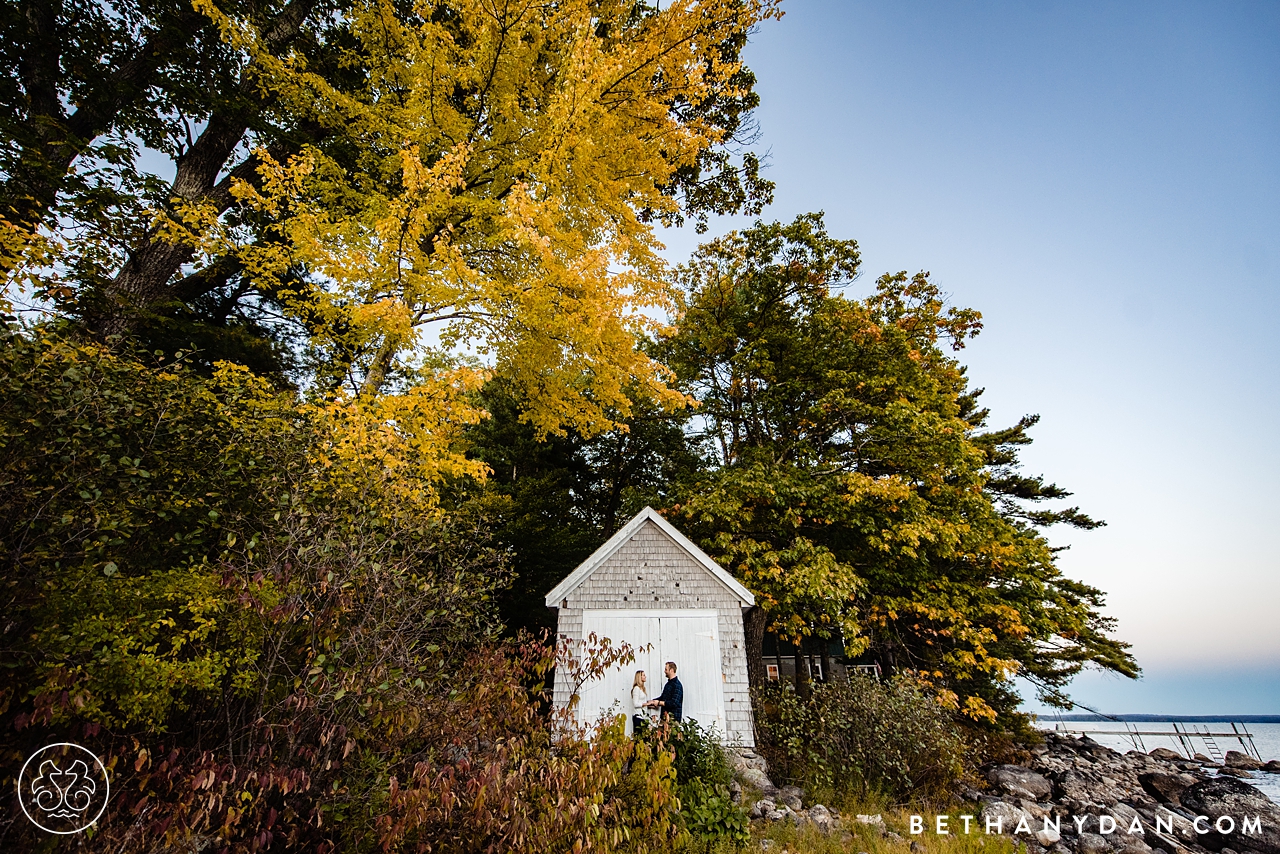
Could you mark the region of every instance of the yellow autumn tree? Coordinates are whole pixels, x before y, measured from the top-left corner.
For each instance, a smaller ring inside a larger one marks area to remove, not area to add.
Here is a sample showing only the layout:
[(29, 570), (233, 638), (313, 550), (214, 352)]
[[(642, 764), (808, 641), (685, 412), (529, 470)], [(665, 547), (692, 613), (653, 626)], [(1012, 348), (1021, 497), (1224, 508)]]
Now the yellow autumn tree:
[[(230, 260), (306, 327), (319, 381), (368, 399), (436, 385), (443, 354), (466, 354), (477, 373), (490, 370), (508, 377), (529, 401), (527, 417), (541, 434), (570, 427), (593, 434), (629, 413), (628, 388), (669, 407), (683, 400), (665, 384), (666, 371), (634, 346), (636, 338), (672, 307), (653, 224), (700, 211), (752, 206), (747, 192), (761, 192), (753, 161), (737, 168), (707, 158), (728, 145), (741, 119), (724, 116), (755, 102), (738, 54), (752, 25), (777, 13), (772, 0), (703, 0), (650, 8), (633, 2), (502, 3), (490, 0), (399, 5), (382, 2), (359, 4), (348, 11), (350, 65), (365, 76), (361, 88), (344, 88), (309, 70), (305, 56), (274, 56), (254, 28), (207, 3), (200, 6), (258, 70), (255, 80), (292, 111), (326, 129), (288, 158), (258, 147), (253, 174), (231, 181), (229, 209), (204, 198), (176, 203), (165, 213), (156, 240), (195, 245), (205, 268)], [(448, 387), (459, 387), (456, 365)]]

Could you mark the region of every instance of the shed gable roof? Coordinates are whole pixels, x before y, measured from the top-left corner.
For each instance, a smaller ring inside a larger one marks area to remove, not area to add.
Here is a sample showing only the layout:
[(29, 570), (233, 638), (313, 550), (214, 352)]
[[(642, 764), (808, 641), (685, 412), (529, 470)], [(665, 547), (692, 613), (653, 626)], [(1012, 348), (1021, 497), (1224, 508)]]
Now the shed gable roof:
[(545, 602), (548, 607), (555, 608), (634, 536), (645, 524), (652, 523), (672, 540), (698, 564), (727, 588), (740, 600), (742, 607), (753, 606), (755, 602), (753, 594), (673, 526), (651, 507), (646, 507), (581, 564), (567, 577), (545, 596)]

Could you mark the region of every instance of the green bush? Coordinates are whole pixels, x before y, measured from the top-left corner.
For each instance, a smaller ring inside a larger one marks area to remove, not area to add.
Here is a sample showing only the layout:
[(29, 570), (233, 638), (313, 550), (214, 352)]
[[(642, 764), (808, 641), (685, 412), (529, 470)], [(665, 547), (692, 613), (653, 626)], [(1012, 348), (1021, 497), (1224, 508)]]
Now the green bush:
[(750, 830), (748, 817), (740, 806), (733, 802), (727, 787), (723, 785), (709, 785), (695, 778), (680, 786), (681, 800), (681, 816), (685, 827), (695, 840), (710, 841), (720, 839), (726, 839), (738, 845), (744, 845), (750, 841)]
[(864, 797), (875, 794), (897, 799), (942, 796), (957, 782), (964, 770), (965, 743), (948, 711), (908, 679), (897, 679), (885, 682), (857, 674), (846, 680), (814, 685), (809, 699), (801, 698), (790, 685), (770, 686), (755, 694), (759, 747), (779, 777), (799, 782), (815, 790)]
[(668, 747), (674, 751), (677, 777), (682, 784), (696, 780), (711, 786), (726, 786), (732, 780), (732, 771), (723, 747), (712, 732), (701, 727), (696, 720), (668, 723), (665, 734)]
[(672, 753), (681, 806), (681, 822), (695, 844), (705, 847), (725, 841), (741, 846), (750, 841), (749, 821), (744, 810), (732, 801), (728, 787), (733, 777), (725, 750), (713, 733), (703, 728), (694, 720), (667, 723), (650, 731), (649, 738)]

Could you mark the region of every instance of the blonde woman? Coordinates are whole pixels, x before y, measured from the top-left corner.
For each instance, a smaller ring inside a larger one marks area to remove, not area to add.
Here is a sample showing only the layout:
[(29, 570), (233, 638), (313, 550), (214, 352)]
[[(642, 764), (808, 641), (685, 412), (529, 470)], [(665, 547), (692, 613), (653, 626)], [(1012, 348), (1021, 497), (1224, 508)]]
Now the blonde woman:
[(640, 736), (648, 723), (645, 710), (648, 703), (646, 681), (646, 673), (642, 670), (636, 670), (631, 691), (631, 696), (633, 707), (633, 714), (632, 718), (634, 735)]

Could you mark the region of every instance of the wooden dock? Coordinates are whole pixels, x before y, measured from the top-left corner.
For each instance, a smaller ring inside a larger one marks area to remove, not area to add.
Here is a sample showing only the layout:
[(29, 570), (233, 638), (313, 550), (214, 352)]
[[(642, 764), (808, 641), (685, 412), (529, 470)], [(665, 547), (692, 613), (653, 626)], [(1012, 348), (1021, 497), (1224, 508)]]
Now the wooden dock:
[[(1054, 724), (1054, 731), (1058, 732), (1093, 736), (1103, 734), (1125, 737), (1133, 744), (1135, 749), (1148, 752), (1142, 737), (1167, 737), (1182, 747), (1188, 759), (1192, 759), (1197, 752), (1203, 753), (1216, 762), (1223, 763), (1225, 754), (1216, 741), (1220, 738), (1238, 742), (1243, 753), (1256, 759), (1262, 761), (1252, 735), (1243, 724), (1229, 722), (1231, 732), (1212, 732), (1208, 725), (1201, 732), (1193, 723), (1188, 729), (1188, 723), (1172, 722), (1172, 730), (1141, 730), (1125, 722), (1126, 730), (1096, 730), (1068, 729), (1060, 722)], [(1204, 744), (1205, 751), (1197, 751), (1195, 747), (1197, 739)]]

